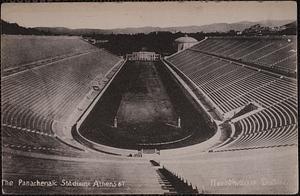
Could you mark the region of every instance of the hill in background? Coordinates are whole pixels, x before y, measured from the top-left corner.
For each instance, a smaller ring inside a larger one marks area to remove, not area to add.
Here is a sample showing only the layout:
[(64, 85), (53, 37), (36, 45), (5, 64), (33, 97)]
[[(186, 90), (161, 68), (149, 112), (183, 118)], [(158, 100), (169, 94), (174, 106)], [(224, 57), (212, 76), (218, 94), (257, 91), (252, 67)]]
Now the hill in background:
[(28, 28), (20, 26), (16, 23), (10, 23), (5, 21), (1, 19), (1, 34), (19, 35), (52, 35), (52, 33), (42, 32), (34, 28)]
[(247, 21), (243, 21), (235, 23), (216, 23), (207, 25), (197, 26), (170, 27), (163, 28), (159, 27), (147, 27), (127, 28), (105, 29), (85, 29), (87, 28), (79, 29), (71, 29), (63, 27), (41, 27), (29, 28), (21, 27), (14, 23), (12, 24), (3, 21), (3, 28), (7, 34), (12, 33), (11, 29), (15, 27), (19, 29), (19, 31), (23, 30), (28, 32), (30, 31), (34, 33), (41, 32), (44, 34), (69, 35), (83, 35), (106, 34), (135, 34), (142, 33), (147, 34), (153, 32), (157, 32), (161, 31), (174, 33), (178, 32), (187, 33), (194, 33), (201, 32), (205, 33), (218, 32), (222, 33), (227, 32), (231, 30), (238, 31), (242, 31), (254, 25), (258, 24), (265, 27), (277, 27), (292, 23), (293, 21), (296, 25), (296, 22), (292, 20), (263, 20), (265, 21), (251, 22)]

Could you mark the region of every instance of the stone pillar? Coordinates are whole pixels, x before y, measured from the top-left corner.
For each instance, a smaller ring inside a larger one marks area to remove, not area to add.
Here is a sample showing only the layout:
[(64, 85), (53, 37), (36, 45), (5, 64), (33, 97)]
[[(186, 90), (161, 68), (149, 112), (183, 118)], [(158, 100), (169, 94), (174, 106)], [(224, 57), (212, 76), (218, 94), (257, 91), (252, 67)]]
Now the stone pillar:
[(117, 118), (115, 116), (114, 121), (114, 128), (117, 128)]
[(178, 121), (177, 128), (181, 128), (181, 121), (180, 117), (178, 117)]

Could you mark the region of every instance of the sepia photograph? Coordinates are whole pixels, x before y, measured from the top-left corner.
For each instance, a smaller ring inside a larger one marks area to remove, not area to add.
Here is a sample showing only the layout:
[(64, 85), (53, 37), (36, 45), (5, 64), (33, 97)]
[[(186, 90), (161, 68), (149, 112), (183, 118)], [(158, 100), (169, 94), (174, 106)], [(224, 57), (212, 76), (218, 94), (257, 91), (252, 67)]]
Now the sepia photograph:
[(297, 194), (299, 190), (298, 161), (298, 116), (297, 1), (197, 1), (109, 2), (7, 1), (1, 4), (1, 130), (2, 164), (2, 194), (11, 195), (134, 195), (141, 194), (162, 195), (239, 194)]

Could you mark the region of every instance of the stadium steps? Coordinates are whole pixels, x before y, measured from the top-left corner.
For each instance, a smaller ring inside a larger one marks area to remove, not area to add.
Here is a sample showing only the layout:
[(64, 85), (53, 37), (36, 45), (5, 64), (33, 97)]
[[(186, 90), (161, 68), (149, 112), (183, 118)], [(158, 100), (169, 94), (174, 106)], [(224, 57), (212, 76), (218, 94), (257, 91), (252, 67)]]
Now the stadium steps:
[(152, 165), (152, 166), (158, 168), (156, 169), (158, 181), (164, 191), (165, 191), (164, 194), (194, 194), (198, 193), (197, 189), (194, 189), (193, 186), (188, 184), (188, 182), (174, 174), (165, 168), (160, 166), (160, 164), (155, 161), (151, 160), (150, 161)]
[(34, 68), (43, 66), (47, 65), (60, 61), (79, 56), (83, 55), (96, 51), (96, 49), (91, 49), (82, 51), (78, 52), (75, 52), (67, 54), (56, 56), (44, 59), (39, 60), (25, 64), (16, 66), (17, 67), (8, 68), (3, 71), (3, 77), (4, 77), (19, 73), (20, 72), (26, 71)]
[[(228, 41), (210, 40), (214, 43), (208, 44), (204, 48), (196, 45), (181, 53), (183, 57), (179, 54), (166, 59), (167, 62), (171, 62), (173, 66), (179, 69), (204, 92), (212, 102), (219, 107), (222, 113), (227, 113), (235, 109), (246, 105), (251, 102), (255, 102), (262, 106), (261, 110), (254, 113), (250, 113), (242, 119), (240, 118), (234, 120), (234, 122), (240, 121), (241, 125), (241, 130), (244, 136), (242, 137), (232, 138), (232, 140), (238, 140), (237, 146), (241, 148), (245, 145), (256, 147), (260, 142), (262, 146), (276, 146), (286, 144), (294, 143), (293, 136), (297, 133), (296, 129), (289, 129), (286, 131), (275, 129), (276, 136), (272, 134), (274, 128), (294, 124), (297, 120), (297, 114), (296, 83), (294, 79), (290, 78), (267, 71), (262, 71), (255, 69), (250, 69), (247, 65), (237, 69), (235, 63), (245, 57), (246, 53), (237, 57), (220, 52), (226, 49), (224, 43)], [(254, 56), (259, 56), (254, 58), (271, 64), (290, 55), (290, 49), (294, 48), (292, 44), (286, 43), (282, 44), (282, 40), (271, 47), (272, 41), (264, 43), (260, 43), (254, 40), (254, 42), (246, 51)], [(260, 49), (267, 45), (268, 50), (258, 54), (256, 50)], [(215, 63), (210, 60), (214, 58), (220, 58), (219, 62)], [(213, 44), (215, 49), (208, 50), (207, 47), (211, 47)], [(201, 61), (203, 57), (210, 57), (203, 62)], [(224, 62), (226, 60), (232, 60), (232, 64)], [(184, 57), (193, 55), (193, 59), (185, 58)], [(260, 132), (260, 130), (270, 130), (268, 131)]]
[(157, 174), (158, 181), (162, 188), (165, 192), (163, 193), (168, 194), (168, 193), (171, 194), (169, 193), (173, 194), (172, 193), (176, 194), (177, 193), (175, 189), (172, 185), (166, 178), (159, 170), (156, 170)]

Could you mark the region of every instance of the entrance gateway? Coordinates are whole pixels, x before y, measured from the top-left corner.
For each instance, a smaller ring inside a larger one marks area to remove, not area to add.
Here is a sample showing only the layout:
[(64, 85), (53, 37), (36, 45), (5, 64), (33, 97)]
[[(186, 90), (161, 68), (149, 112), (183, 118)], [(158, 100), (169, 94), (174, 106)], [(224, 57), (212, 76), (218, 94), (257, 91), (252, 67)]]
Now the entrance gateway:
[(130, 61), (159, 61), (160, 59), (160, 54), (156, 54), (155, 52), (140, 51), (138, 52), (133, 52), (132, 54), (128, 54), (126, 55), (126, 59)]

